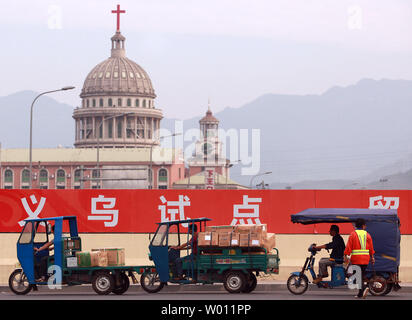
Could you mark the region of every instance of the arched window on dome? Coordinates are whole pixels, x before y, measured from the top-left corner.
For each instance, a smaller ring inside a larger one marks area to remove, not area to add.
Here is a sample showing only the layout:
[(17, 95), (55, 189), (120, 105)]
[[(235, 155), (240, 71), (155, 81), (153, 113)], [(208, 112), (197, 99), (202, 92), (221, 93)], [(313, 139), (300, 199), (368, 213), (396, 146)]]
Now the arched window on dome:
[(151, 100), (148, 100), (149, 108), (151, 108)]
[(100, 98), (99, 101), (99, 106), (102, 107), (103, 107), (103, 98)]
[(135, 102), (135, 107), (139, 107), (140, 106), (139, 99), (136, 99)]
[(122, 99), (120, 98), (119, 97), (117, 103), (118, 107), (121, 107), (122, 105)]
[(95, 107), (96, 107), (96, 101), (94, 98), (92, 101), (92, 106)]
[(89, 105), (89, 99), (87, 99), (86, 102), (86, 106), (88, 109)]
[(143, 103), (143, 108), (146, 108), (146, 100), (144, 98)]
[(127, 106), (130, 107), (131, 107), (131, 100), (129, 97), (127, 100)]
[(112, 107), (113, 104), (112, 99), (113, 98), (109, 98), (108, 101), (108, 106), (111, 107)]

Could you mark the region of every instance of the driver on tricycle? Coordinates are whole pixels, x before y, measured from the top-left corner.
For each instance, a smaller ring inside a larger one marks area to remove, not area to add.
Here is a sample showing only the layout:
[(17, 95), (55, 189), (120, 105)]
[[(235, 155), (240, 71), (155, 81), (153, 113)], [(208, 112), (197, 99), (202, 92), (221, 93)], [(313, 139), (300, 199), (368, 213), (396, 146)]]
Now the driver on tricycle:
[[(172, 280), (184, 280), (183, 273), (183, 261), (193, 261), (197, 254), (197, 249), (198, 235), (197, 224), (190, 224), (188, 227), (188, 234), (192, 234), (192, 238), (187, 242), (179, 246), (173, 246), (170, 248), (173, 253), (169, 253), (169, 261), (174, 259), (170, 257), (175, 257), (174, 262), (177, 274), (177, 276)], [(190, 248), (192, 252), (190, 254), (182, 258), (177, 255), (173, 254), (174, 249), (178, 251)]]
[(312, 248), (316, 250), (327, 249), (327, 250), (332, 249), (332, 251), (329, 258), (321, 258), (319, 261), (319, 273), (316, 279), (313, 280), (314, 285), (320, 283), (324, 278), (328, 277), (328, 266), (333, 267), (337, 263), (339, 264), (343, 262), (344, 256), (345, 245), (344, 241), (342, 237), (339, 233), (339, 227), (336, 225), (331, 225), (330, 230), (329, 228), (329, 233), (332, 237), (332, 242), (319, 246), (315, 246)]

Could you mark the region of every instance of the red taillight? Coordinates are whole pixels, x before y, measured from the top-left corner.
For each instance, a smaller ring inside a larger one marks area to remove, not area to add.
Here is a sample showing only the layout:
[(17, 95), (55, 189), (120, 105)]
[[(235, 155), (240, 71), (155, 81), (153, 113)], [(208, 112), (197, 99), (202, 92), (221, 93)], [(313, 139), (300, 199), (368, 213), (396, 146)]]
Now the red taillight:
[(156, 269), (155, 268), (151, 268), (151, 273), (156, 273)]
[(140, 268), (139, 270), (139, 274), (143, 274), (145, 270), (143, 269), (145, 268)]

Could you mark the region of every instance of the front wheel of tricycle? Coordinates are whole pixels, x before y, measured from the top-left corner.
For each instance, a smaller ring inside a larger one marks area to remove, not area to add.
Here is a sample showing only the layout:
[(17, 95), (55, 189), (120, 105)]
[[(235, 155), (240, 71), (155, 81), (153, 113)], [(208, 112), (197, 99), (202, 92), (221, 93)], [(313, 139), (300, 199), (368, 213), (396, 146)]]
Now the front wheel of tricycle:
[(300, 275), (295, 275), (293, 274), (288, 278), (287, 283), (287, 287), (289, 291), (293, 294), (298, 295), (305, 293), (308, 288), (308, 282), (309, 284), (308, 278), (304, 275), (298, 276)]
[(140, 282), (141, 286), (146, 292), (151, 293), (156, 293), (160, 291), (164, 286), (164, 283), (160, 281), (160, 278), (157, 272), (153, 273), (149, 272), (146, 272), (141, 275)]
[(32, 288), (32, 286), (29, 282), (26, 275), (24, 273), (22, 269), (15, 269), (11, 274), (9, 278), (9, 287), (12, 292), (18, 295), (24, 295), (30, 292)]

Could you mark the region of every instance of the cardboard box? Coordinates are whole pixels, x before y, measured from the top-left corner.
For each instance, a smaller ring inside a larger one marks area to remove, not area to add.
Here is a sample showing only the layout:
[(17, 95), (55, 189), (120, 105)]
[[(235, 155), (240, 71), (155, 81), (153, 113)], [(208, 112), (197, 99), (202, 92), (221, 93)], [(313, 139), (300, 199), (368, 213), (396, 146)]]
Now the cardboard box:
[(219, 244), (219, 234), (216, 232), (211, 232), (211, 246), (218, 246)]
[(239, 236), (239, 246), (242, 247), (248, 247), (249, 245), (250, 233), (240, 233)]
[(92, 251), (102, 251), (107, 252), (108, 266), (121, 266), (125, 265), (125, 249), (123, 248), (103, 248), (99, 249), (92, 249)]
[(227, 233), (234, 231), (234, 226), (207, 226), (206, 229), (207, 232)]
[(240, 234), (238, 233), (232, 232), (231, 235), (231, 245), (232, 247), (236, 247), (240, 245)]
[(71, 267), (76, 267), (78, 266), (77, 261), (77, 257), (67, 257), (66, 260), (66, 266), (70, 268)]
[(97, 266), (105, 267), (108, 266), (108, 257), (107, 252), (103, 251), (93, 251), (90, 253), (91, 259), (91, 265), (92, 267)]
[(199, 232), (198, 239), (198, 246), (210, 246), (211, 244), (212, 232)]
[(269, 252), (275, 247), (276, 241), (276, 235), (273, 233), (267, 233), (267, 235), (264, 239), (263, 237), (263, 247)]
[(242, 224), (240, 225), (236, 225), (234, 229), (235, 232), (240, 233), (265, 233), (267, 230), (267, 225), (265, 224)]
[(245, 224), (241, 225), (236, 225), (234, 229), (235, 232), (238, 233), (243, 234), (247, 234), (255, 231), (255, 225), (252, 225)]
[(231, 233), (226, 232), (228, 233), (218, 233), (218, 240), (219, 238), (218, 246), (221, 247), (230, 247)]
[(263, 243), (262, 242), (262, 234), (260, 233), (250, 233), (249, 246), (252, 247), (261, 247)]
[(198, 238), (198, 246), (218, 246), (218, 233), (214, 232), (200, 232)]
[(77, 264), (78, 267), (91, 267), (91, 259), (90, 252), (76, 252)]

